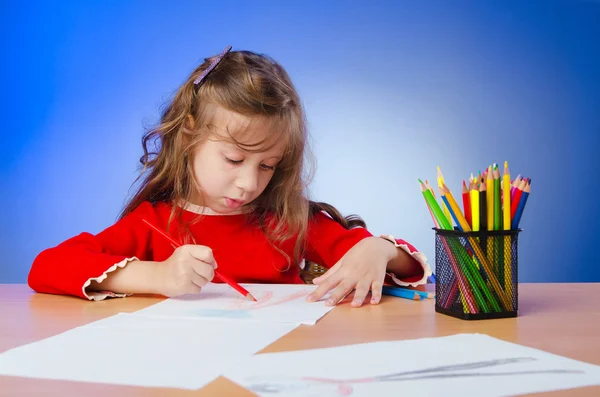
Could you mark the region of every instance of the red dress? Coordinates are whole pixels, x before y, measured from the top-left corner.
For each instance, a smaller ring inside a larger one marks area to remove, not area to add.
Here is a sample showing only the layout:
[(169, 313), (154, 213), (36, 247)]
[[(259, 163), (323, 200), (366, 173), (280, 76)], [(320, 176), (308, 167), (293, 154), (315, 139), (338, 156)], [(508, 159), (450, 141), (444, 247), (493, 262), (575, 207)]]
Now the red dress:
[[(110, 296), (125, 296), (107, 291), (102, 293), (85, 290), (92, 280), (101, 281), (111, 272), (133, 260), (154, 261), (163, 261), (172, 255), (174, 248), (165, 238), (149, 228), (141, 219), (145, 219), (165, 231), (172, 208), (170, 204), (145, 202), (129, 214), (98, 234), (82, 233), (54, 247), (42, 251), (33, 262), (28, 279), (29, 287), (38, 292), (71, 295), (97, 300)], [(271, 245), (263, 231), (249, 223), (248, 214), (219, 215), (207, 213), (206, 209), (199, 221), (189, 226), (196, 243), (210, 247), (221, 272), (240, 283), (303, 283), (295, 266), (289, 266), (285, 257)], [(322, 212), (314, 216), (309, 223), (306, 244), (305, 258), (330, 268), (356, 243), (371, 234), (364, 228), (346, 229)], [(401, 240), (395, 240), (397, 246), (403, 248), (422, 264), (423, 273), (402, 281), (398, 284), (409, 285), (423, 284), (431, 273), (425, 257), (409, 244)], [(183, 212), (184, 221), (195, 219), (202, 208), (188, 204)], [(184, 241), (175, 218), (168, 232), (176, 241)], [(289, 239), (281, 244), (280, 248), (293, 259), (295, 240)]]

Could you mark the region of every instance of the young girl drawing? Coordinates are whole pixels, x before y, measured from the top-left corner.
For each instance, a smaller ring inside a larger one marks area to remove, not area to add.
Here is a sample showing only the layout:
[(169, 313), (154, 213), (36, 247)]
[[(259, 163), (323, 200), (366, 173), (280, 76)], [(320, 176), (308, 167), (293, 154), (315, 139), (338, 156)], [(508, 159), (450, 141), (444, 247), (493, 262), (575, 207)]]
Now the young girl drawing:
[[(188, 293), (199, 293), (204, 285), (213, 280), (215, 269), (237, 282), (252, 283), (302, 283), (299, 270), (306, 259), (330, 268), (324, 275), (312, 281), (319, 286), (306, 299), (316, 301), (332, 290), (326, 304), (335, 305), (354, 289), (352, 306), (361, 306), (371, 290), (370, 304), (378, 304), (386, 272), (399, 285), (422, 285), (431, 273), (424, 256), (408, 243), (389, 236), (382, 238), (372, 236), (358, 217), (343, 218), (331, 205), (309, 201), (306, 196), (303, 166), (307, 142), (304, 113), (296, 91), (284, 69), (269, 57), (246, 51), (231, 51), (229, 46), (223, 53), (207, 60), (193, 71), (164, 111), (158, 126), (144, 135), (141, 182), (136, 193), (126, 206), (117, 222), (98, 234), (83, 233), (40, 253), (33, 262), (27, 282), (37, 292), (72, 295), (94, 300), (140, 293), (152, 293), (171, 297)], [(176, 248), (166, 239), (144, 224), (143, 219), (157, 226), (183, 245)]]

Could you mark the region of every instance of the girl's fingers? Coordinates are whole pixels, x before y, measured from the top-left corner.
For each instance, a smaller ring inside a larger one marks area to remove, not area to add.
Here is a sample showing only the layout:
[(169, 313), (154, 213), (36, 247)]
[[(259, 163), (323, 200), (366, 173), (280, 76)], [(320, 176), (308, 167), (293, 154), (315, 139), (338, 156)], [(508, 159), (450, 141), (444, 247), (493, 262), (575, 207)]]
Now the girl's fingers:
[(341, 280), (339, 274), (331, 276), (320, 284), (317, 289), (307, 296), (306, 300), (310, 302), (318, 301), (328, 292), (339, 284)]
[(189, 254), (191, 256), (199, 261), (205, 262), (214, 268), (216, 266), (213, 254), (212, 249), (206, 246), (198, 245), (186, 245), (182, 246)]
[(349, 280), (345, 280), (339, 283), (339, 284), (332, 293), (330, 297), (327, 299), (326, 304), (327, 306), (331, 306), (335, 305), (347, 296), (352, 290), (356, 284), (356, 281)]
[(204, 262), (198, 261), (194, 261), (191, 266), (192, 266), (193, 273), (194, 273), (204, 278), (210, 282), (214, 277), (214, 269), (212, 265)]
[(360, 307), (363, 303), (369, 291), (370, 285), (372, 283), (360, 281), (357, 285), (351, 305), (354, 307)]
[[(190, 277), (190, 281), (191, 285), (196, 287), (200, 289), (210, 282), (205, 278), (198, 274), (193, 272), (191, 272)], [(196, 293), (200, 292), (199, 289)], [(192, 289), (194, 289), (193, 286)], [(189, 292), (192, 293), (194, 292)]]
[(371, 299), (370, 303), (373, 304), (377, 304), (381, 301), (383, 283), (380, 281), (373, 281), (371, 285)]

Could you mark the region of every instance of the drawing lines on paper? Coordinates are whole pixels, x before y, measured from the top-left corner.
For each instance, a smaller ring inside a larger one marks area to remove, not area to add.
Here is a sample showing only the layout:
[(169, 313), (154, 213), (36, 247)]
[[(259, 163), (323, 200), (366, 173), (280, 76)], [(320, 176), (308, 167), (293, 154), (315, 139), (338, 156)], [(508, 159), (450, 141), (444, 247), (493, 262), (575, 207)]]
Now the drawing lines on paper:
[(237, 299), (226, 307), (222, 309), (201, 309), (196, 312), (199, 316), (234, 318), (239, 319), (252, 317), (251, 312), (257, 310), (280, 305), (305, 297), (311, 290), (303, 289), (294, 293), (276, 298), (274, 292), (270, 290), (265, 291), (260, 294), (254, 294), (258, 302), (252, 302), (246, 299), (242, 298)]
[[(538, 374), (584, 374), (581, 370), (554, 369), (544, 370), (518, 370), (495, 372), (481, 372), (477, 370), (489, 367), (537, 361), (531, 357), (515, 357), (517, 358), (498, 359), (461, 364), (434, 367), (419, 370), (402, 372), (372, 377), (348, 379), (338, 379), (314, 377), (290, 378), (248, 378), (249, 388), (252, 392), (270, 394), (284, 394), (288, 395), (296, 393), (305, 396), (350, 396), (353, 391), (352, 385), (379, 382), (398, 382), (402, 381), (476, 377), (520, 376)], [(461, 372), (459, 371), (476, 370), (470, 372)]]

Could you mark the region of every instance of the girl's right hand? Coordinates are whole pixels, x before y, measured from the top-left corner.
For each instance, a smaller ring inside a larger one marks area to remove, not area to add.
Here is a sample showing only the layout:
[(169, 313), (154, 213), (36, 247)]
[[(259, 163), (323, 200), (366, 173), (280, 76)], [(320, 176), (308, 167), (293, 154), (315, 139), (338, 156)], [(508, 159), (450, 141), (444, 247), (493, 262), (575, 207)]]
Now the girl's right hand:
[(168, 259), (159, 264), (158, 281), (161, 285), (160, 292), (163, 296), (173, 297), (185, 294), (196, 294), (200, 292), (202, 287), (211, 281), (214, 276), (214, 271), (217, 267), (211, 248), (200, 245), (182, 245), (176, 249)]

